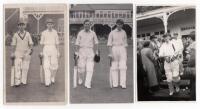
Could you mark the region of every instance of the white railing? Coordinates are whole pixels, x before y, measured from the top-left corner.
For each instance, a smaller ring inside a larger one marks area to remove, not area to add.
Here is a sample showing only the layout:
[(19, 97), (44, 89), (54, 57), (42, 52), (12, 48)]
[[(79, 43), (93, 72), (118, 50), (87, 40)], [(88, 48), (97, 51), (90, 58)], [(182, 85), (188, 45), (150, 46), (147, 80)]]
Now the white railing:
[(81, 24), (85, 21), (83, 20), (89, 19), (89, 20), (93, 22), (91, 23), (98, 24), (111, 24), (115, 23), (117, 19), (123, 19), (125, 23), (132, 23), (133, 21), (133, 19), (131, 18), (70, 18), (69, 21), (70, 24)]

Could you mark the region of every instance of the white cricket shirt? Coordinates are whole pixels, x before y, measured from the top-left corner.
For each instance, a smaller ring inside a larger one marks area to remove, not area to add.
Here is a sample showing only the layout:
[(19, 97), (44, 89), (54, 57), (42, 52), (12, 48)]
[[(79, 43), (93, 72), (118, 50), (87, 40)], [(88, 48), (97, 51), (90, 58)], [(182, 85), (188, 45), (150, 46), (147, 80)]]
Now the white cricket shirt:
[(33, 42), (29, 32), (25, 31), (23, 32), (25, 33), (20, 33), (19, 31), (15, 33), (13, 37), (11, 45), (16, 46), (16, 51), (19, 51), (24, 52), (28, 50), (29, 50), (29, 45), (33, 45)]
[(112, 31), (109, 35), (108, 39), (107, 46), (128, 46), (127, 41), (127, 37), (126, 33), (123, 29), (119, 31), (120, 30), (116, 29)]
[(52, 31), (46, 30), (41, 33), (41, 39), (40, 44), (43, 45), (58, 45), (59, 43), (59, 39), (58, 34), (56, 30), (52, 29)]
[(172, 57), (175, 53), (174, 49), (173, 48), (171, 40), (169, 43), (164, 42), (161, 46), (159, 50), (159, 57), (163, 57), (167, 56)]
[(94, 44), (98, 44), (98, 39), (96, 35), (96, 33), (91, 30), (90, 29), (87, 33), (84, 29), (82, 30), (78, 33), (77, 38), (75, 44), (76, 45), (81, 46), (79, 47), (93, 48), (94, 46)]

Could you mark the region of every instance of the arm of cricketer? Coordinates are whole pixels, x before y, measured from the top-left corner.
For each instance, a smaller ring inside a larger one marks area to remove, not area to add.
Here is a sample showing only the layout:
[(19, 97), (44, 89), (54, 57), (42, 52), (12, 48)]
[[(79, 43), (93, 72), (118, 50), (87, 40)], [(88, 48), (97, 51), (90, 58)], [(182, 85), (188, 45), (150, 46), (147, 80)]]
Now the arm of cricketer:
[(17, 41), (16, 39), (16, 36), (14, 35), (12, 39), (11, 46), (11, 58), (14, 58), (15, 56), (14, 51), (15, 53)]
[(32, 55), (33, 51), (33, 44), (30, 44), (29, 47), (30, 50), (29, 55)]
[(29, 32), (27, 32), (28, 34), (28, 42), (29, 48), (28, 55), (32, 55), (33, 51), (33, 44), (34, 44), (31, 36)]
[(99, 49), (98, 44), (99, 43), (95, 44), (94, 48), (95, 52), (95, 54), (99, 55)]
[(112, 57), (112, 40), (113, 42), (112, 36), (113, 38), (112, 32), (111, 32), (108, 37), (107, 46), (108, 46), (109, 52), (108, 57)]
[(98, 40), (96, 33), (94, 31), (94, 46), (95, 54), (98, 55), (99, 55), (99, 51), (98, 44), (99, 43)]
[(44, 42), (44, 40), (43, 31), (40, 35), (40, 46), (41, 50), (40, 48), (40, 54), (39, 54), (42, 58), (43, 54)]
[(60, 55), (59, 44), (56, 44), (57, 54), (59, 59)]
[(60, 45), (59, 39), (58, 32), (56, 35), (56, 46), (58, 58), (60, 57), (60, 56), (59, 43)]

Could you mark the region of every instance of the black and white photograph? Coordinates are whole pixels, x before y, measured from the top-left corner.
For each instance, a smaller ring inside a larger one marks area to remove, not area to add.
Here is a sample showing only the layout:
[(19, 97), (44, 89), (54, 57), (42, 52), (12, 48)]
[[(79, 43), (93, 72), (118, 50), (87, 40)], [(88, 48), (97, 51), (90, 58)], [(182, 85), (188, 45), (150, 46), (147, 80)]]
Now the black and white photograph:
[(137, 6), (136, 16), (137, 28), (137, 76), (137, 100), (140, 101), (196, 101), (196, 65), (195, 67), (196, 59), (196, 45), (195, 47), (196, 39), (195, 41), (196, 33), (196, 7), (194, 6), (180, 5), (182, 6)]
[(70, 4), (69, 13), (69, 49), (70, 85), (70, 103), (133, 103), (133, 36), (132, 32), (133, 24), (133, 4)]
[(8, 104), (11, 103), (57, 103), (64, 104), (66, 100), (66, 87), (65, 64), (65, 42), (64, 38), (66, 34), (64, 26), (65, 22), (66, 6), (62, 4), (5, 4), (4, 7), (4, 61), (5, 65), (4, 72), (4, 103)]

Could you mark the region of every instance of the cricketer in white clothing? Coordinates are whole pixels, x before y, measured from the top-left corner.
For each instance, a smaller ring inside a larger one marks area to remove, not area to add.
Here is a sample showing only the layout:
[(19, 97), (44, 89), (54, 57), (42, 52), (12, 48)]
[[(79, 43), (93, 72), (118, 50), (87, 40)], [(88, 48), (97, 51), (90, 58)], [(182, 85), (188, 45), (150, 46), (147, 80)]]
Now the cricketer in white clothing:
[(170, 41), (171, 35), (167, 33), (163, 37), (165, 41), (161, 46), (159, 50), (159, 57), (164, 57), (165, 59), (164, 65), (165, 73), (167, 79), (169, 90), (169, 95), (172, 96), (174, 92), (174, 85), (176, 89), (176, 92), (179, 92), (180, 89), (179, 86), (180, 77), (179, 72), (179, 63), (178, 59), (173, 56), (177, 55), (175, 54), (175, 50), (173, 46), (174, 46), (172, 42)]
[(11, 45), (14, 52), (11, 55), (12, 58), (15, 58), (14, 65), (15, 63), (15, 69), (14, 82), (14, 86), (19, 86), (21, 84), (27, 84), (27, 78), (29, 67), (32, 51), (33, 42), (29, 32), (28, 33), (25, 29), (26, 26), (23, 20), (21, 19), (18, 24), (19, 31), (16, 32), (13, 37)]
[(90, 29), (91, 23), (89, 20), (85, 20), (84, 23), (84, 29), (82, 30), (78, 33), (77, 38), (75, 44), (76, 53), (75, 54), (79, 57), (78, 60), (78, 81), (79, 85), (82, 84), (83, 80), (83, 76), (85, 72), (86, 73), (85, 84), (84, 84), (86, 88), (91, 88), (91, 83), (94, 70), (94, 54), (95, 56), (94, 50), (96, 50), (96, 54), (98, 54), (98, 40), (95, 32), (94, 32)]
[(41, 38), (40, 43), (43, 47), (43, 52), (42, 50), (41, 54), (43, 57), (43, 66), (45, 78), (45, 86), (49, 86), (53, 83), (55, 83), (55, 79), (56, 73), (58, 69), (58, 59), (60, 55), (59, 52), (59, 40), (58, 36), (57, 31), (53, 29), (53, 20), (51, 19), (47, 19), (46, 24), (47, 22), (47, 29), (42, 32), (41, 34)]
[(178, 58), (177, 58), (179, 62), (179, 71), (181, 76), (183, 74), (183, 70), (184, 70), (182, 62), (183, 62), (183, 48), (184, 50), (183, 45), (182, 39), (178, 38), (178, 33), (174, 33), (171, 41), (174, 46), (176, 56), (177, 54), (178, 56)]
[(126, 47), (128, 46), (127, 41), (127, 37), (126, 33), (122, 28), (124, 23), (123, 20), (119, 19), (116, 22), (117, 28), (110, 33), (108, 39), (107, 45), (109, 48), (109, 55), (112, 59), (111, 72), (112, 77), (111, 75), (113, 86), (114, 87), (118, 87), (119, 82), (118, 79), (118, 73), (120, 73), (120, 85), (124, 90), (126, 87), (126, 76), (127, 64), (126, 66), (127, 58), (127, 49)]

